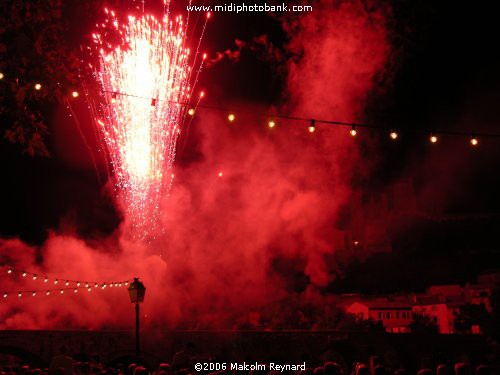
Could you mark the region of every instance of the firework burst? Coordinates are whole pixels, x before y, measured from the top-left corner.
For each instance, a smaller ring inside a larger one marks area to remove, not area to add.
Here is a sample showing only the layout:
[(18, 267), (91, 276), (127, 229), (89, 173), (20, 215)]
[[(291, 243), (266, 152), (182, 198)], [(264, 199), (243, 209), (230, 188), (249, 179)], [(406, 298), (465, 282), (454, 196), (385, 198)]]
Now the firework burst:
[(156, 226), (159, 212), (160, 199), (171, 187), (173, 176), (172, 169), (176, 154), (176, 146), (192, 91), (192, 72), (195, 61), (190, 61), (190, 52), (186, 45), (186, 26), (180, 16), (171, 21), (167, 12), (161, 20), (149, 15), (139, 17), (129, 16), (126, 23), (120, 24), (114, 13), (106, 10), (109, 18), (103, 26), (112, 30), (102, 34), (93, 34), (94, 43), (98, 46), (99, 67), (96, 71), (96, 77), (101, 87), (102, 99), (98, 108), (96, 122), (109, 154), (114, 172), (115, 185), (121, 196), (125, 211), (137, 235), (144, 236)]

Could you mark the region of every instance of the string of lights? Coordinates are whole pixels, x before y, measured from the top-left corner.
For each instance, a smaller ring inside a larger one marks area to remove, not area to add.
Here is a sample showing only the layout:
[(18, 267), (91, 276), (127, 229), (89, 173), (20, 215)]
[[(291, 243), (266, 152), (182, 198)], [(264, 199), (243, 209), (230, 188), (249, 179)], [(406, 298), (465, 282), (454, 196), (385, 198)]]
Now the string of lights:
[(100, 287), (103, 289), (107, 287), (120, 287), (123, 285), (127, 286), (132, 279), (117, 281), (101, 281), (79, 280), (68, 278), (62, 278), (50, 276), (46, 274), (33, 272), (9, 266), (4, 266), (6, 274), (13, 276), (18, 275), (24, 279), (39, 280), (48, 285), (56, 285), (60, 284), (65, 286), (64, 288), (54, 289), (53, 290), (79, 289), (82, 288), (88, 289), (93, 287), (95, 288)]
[[(308, 124), (307, 129), (310, 133), (314, 133), (318, 124), (338, 126), (349, 128), (349, 134), (353, 137), (358, 136), (358, 129), (366, 128), (386, 131), (389, 137), (393, 141), (398, 140), (403, 130), (374, 124), (345, 122), (326, 119), (315, 119), (308, 117), (293, 116), (285, 114), (273, 113), (259, 113), (258, 115), (269, 119), (267, 123), (268, 127), (272, 129), (278, 126), (278, 119), (283, 120), (304, 122)], [(441, 136), (466, 137), (469, 141), (470, 145), (474, 147), (479, 145), (479, 139), (488, 138), (500, 138), (500, 133), (475, 132), (446, 130), (444, 129), (424, 130), (410, 129), (406, 128), (403, 133), (427, 133), (429, 142), (435, 144), (439, 142)], [(151, 98), (134, 95), (129, 93), (104, 91), (111, 95), (111, 101), (117, 100), (119, 96), (126, 96), (150, 100), (153, 107), (159, 102), (164, 101), (180, 105), (186, 108), (188, 116), (194, 116), (197, 108), (209, 110), (213, 110), (227, 113), (227, 118), (230, 123), (236, 121), (236, 114), (232, 112), (227, 108), (204, 104), (200, 104), (199, 100), (194, 104), (187, 102), (178, 102), (156, 98)], [(74, 99), (79, 98), (80, 94), (75, 90), (71, 90), (68, 95)], [(34, 83), (33, 88), (38, 91), (44, 87), (39, 83)], [(0, 71), (0, 80), (6, 78), (4, 74)], [(205, 94), (201, 91), (199, 99), (203, 98)]]
[[(6, 299), (10, 297), (14, 297), (21, 298), (24, 296), (30, 296), (34, 297), (38, 296), (61, 295), (67, 294), (72, 292), (74, 294), (78, 293), (79, 290), (86, 290), (90, 292), (94, 289), (99, 288), (102, 290), (109, 286), (110, 287), (114, 286), (111, 284), (104, 283), (100, 285), (97, 284), (72, 288), (41, 289), (35, 290), (24, 290), (8, 291), (4, 291), (0, 292), (1, 298)], [(125, 284), (120, 283), (115, 287), (120, 287)]]
[[(68, 96), (69, 96), (75, 99), (79, 97), (80, 95), (80, 93), (75, 89), (73, 89), (68, 91)], [(36, 91), (40, 91), (42, 90), (44, 86), (39, 82), (35, 82), (32, 87)], [(6, 76), (5, 75), (3, 72), (0, 72), (0, 81), (4, 80)]]
[[(306, 122), (308, 125), (308, 131), (313, 134), (316, 130), (316, 124), (322, 124), (346, 127), (350, 128), (348, 133), (353, 137), (359, 134), (357, 129), (362, 128), (382, 130), (387, 131), (389, 138), (393, 141), (397, 141), (400, 135), (400, 130), (392, 127), (382, 126), (373, 124), (345, 122), (323, 119), (313, 119), (309, 117), (303, 117), (280, 114), (259, 113), (256, 115), (269, 119), (267, 124), (270, 129), (277, 127), (277, 119), (284, 120)], [(438, 142), (441, 136), (449, 136), (468, 137), (471, 146), (479, 146), (479, 138), (500, 138), (500, 133), (469, 132), (465, 131), (454, 131), (441, 129), (437, 129), (432, 131), (427, 131), (430, 142), (434, 144)], [(204, 104), (200, 104), (199, 101), (195, 105), (187, 102), (166, 101), (171, 103), (178, 104), (186, 108), (188, 116), (194, 116), (197, 108), (219, 111), (227, 113), (227, 118), (230, 123), (236, 121), (236, 114), (226, 108), (222, 107)], [(112, 100), (117, 100), (118, 96), (127, 96), (144, 99), (151, 100), (151, 105), (155, 106), (157, 102), (163, 100), (156, 98), (148, 98), (120, 92), (106, 92), (112, 95)], [(409, 129), (405, 129), (404, 133), (421, 133), (423, 130)], [(200, 99), (204, 97), (204, 92), (200, 92)]]

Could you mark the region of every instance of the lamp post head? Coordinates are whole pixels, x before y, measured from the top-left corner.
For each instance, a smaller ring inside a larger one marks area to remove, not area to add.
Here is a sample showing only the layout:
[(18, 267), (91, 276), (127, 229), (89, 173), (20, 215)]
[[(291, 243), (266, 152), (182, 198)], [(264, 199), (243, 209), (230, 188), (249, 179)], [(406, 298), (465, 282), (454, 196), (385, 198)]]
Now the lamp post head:
[(140, 303), (144, 301), (144, 298), (146, 290), (143, 283), (139, 281), (139, 278), (134, 278), (134, 281), (129, 285), (128, 290), (131, 302), (132, 303)]

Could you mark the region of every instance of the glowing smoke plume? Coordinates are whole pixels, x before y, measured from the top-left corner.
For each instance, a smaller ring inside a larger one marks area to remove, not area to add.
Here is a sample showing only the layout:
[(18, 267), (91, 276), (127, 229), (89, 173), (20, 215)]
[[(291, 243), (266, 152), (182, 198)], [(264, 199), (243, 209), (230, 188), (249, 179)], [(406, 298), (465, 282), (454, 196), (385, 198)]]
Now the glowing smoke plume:
[[(103, 35), (93, 34), (94, 41), (99, 47), (99, 55), (100, 65), (96, 75), (102, 89), (103, 94), (98, 123), (114, 168), (115, 185), (122, 194), (124, 209), (130, 219), (137, 235), (142, 236), (155, 226), (158, 214), (160, 198), (172, 182), (173, 175), (170, 171), (174, 162), (176, 151), (176, 142), (180, 132), (186, 104), (189, 100), (191, 88), (189, 82), (191, 68), (189, 62), (189, 50), (186, 46), (186, 28), (181, 17), (177, 17), (173, 23), (166, 14), (160, 21), (152, 16), (128, 17), (128, 23), (122, 26), (116, 18), (108, 21), (121, 40), (116, 47), (112, 48), (110, 33)], [(105, 11), (113, 17), (115, 13)]]
[[(138, 275), (148, 288), (142, 325), (147, 332), (171, 332), (162, 328), (193, 329), (232, 329), (260, 314), (264, 318), (255, 325), (277, 329), (299, 328), (294, 301), (315, 298), (319, 311), (325, 311), (328, 306), (320, 293), (341, 270), (334, 255), (351, 239), (349, 229), (339, 224), (343, 206), (352, 198), (351, 180), (376, 154), (364, 157), (346, 129), (319, 125), (314, 135), (307, 132), (307, 123), (300, 126), (278, 122), (274, 130), (257, 126), (262, 108), (245, 103), (251, 109), (246, 113), (237, 113), (238, 126), (220, 126), (226, 117), (216, 112), (202, 112), (198, 119), (204, 126), (192, 126), (188, 145), (191, 155), (176, 168), (176, 185), (168, 199), (163, 195), (158, 221), (166, 228), (167, 236), (157, 236), (153, 247), (141, 241), (130, 241), (125, 231), (117, 231), (107, 238), (88, 241), (75, 235), (69, 223), (53, 232), (42, 246), (36, 248), (15, 239), (0, 240), (0, 257), (3, 263), (36, 272), (75, 279), (120, 280)], [(289, 51), (295, 58), (286, 62), (286, 84), (289, 112), (324, 118), (338, 117), (350, 121), (363, 120), (354, 116), (363, 110), (367, 95), (373, 90), (376, 76), (382, 71), (390, 49), (385, 26), (385, 11), (368, 13), (361, 2), (332, 3), (327, 0), (320, 2), (325, 10), (311, 12), (285, 25), (290, 37)], [(124, 289), (106, 288), (102, 293), (70, 295), (31, 298), (32, 304), (26, 299), (13, 298), (0, 305), (0, 329), (24, 328), (133, 328), (133, 311)], [(16, 291), (19, 287), (14, 278), (0, 277), (6, 291)], [(103, 109), (116, 110), (121, 101), (135, 98), (118, 96), (116, 105), (110, 103)], [(106, 126), (121, 125), (115, 118), (107, 119), (104, 114), (100, 118)], [(137, 99), (144, 110), (151, 110), (151, 100)], [(28, 290), (36, 285), (33, 280), (26, 280)], [(104, 43), (98, 47), (110, 51), (112, 47)], [(357, 257), (357, 253), (350, 251), (348, 256)]]

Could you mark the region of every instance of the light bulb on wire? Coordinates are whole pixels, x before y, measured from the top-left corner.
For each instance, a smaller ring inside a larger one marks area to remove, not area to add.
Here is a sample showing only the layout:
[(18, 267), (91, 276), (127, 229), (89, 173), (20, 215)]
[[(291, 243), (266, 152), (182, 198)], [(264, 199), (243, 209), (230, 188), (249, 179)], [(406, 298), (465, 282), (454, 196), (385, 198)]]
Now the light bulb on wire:
[(308, 130), (310, 133), (314, 133), (315, 131), (315, 120), (311, 120), (310, 123), (309, 128), (308, 126)]

